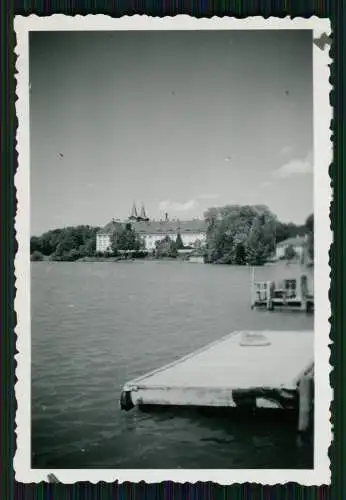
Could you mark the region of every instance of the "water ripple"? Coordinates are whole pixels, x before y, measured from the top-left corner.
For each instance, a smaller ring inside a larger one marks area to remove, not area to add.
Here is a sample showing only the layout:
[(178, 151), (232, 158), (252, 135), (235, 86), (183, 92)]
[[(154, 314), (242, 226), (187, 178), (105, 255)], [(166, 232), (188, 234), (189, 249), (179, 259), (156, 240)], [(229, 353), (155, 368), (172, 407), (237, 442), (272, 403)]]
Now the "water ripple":
[(32, 439), (33, 467), (77, 468), (81, 467), (168, 468), (242, 468), (275, 467), (293, 468), (311, 465), (311, 450), (297, 452), (293, 435), (282, 425), (243, 422), (211, 415), (166, 413), (150, 414), (136, 410), (125, 414), (119, 410), (119, 391), (125, 381), (159, 367), (236, 329), (313, 329), (313, 319), (304, 315), (280, 315), (268, 313), (254, 313), (249, 310), (249, 270), (245, 268), (195, 265), (176, 263), (140, 263), (127, 266), (97, 263), (51, 265), (45, 262), (32, 264)]

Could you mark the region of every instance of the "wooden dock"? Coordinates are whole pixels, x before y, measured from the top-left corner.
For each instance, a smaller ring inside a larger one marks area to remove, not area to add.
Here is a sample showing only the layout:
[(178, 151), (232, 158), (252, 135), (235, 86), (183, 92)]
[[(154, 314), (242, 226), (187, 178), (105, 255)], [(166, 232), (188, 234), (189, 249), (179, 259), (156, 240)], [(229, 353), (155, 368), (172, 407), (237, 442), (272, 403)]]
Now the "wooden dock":
[(294, 291), (290, 291), (289, 287), (281, 289), (282, 288), (275, 288), (275, 284), (272, 282), (255, 282), (253, 285), (252, 299), (251, 308), (264, 309), (272, 311), (276, 309), (287, 309), (301, 311), (309, 313), (314, 312), (314, 295), (307, 293), (299, 295)]
[(254, 268), (252, 269), (251, 296), (251, 308), (262, 309), (264, 308), (271, 311), (277, 309), (284, 310), (282, 309), (300, 311), (310, 313), (314, 311), (313, 273), (313, 271), (301, 265), (285, 263), (277, 263), (266, 268), (267, 279), (259, 281), (255, 280), (255, 272)]
[(300, 380), (307, 376), (313, 369), (314, 351), (313, 331), (265, 331), (263, 332), (235, 332), (201, 349), (152, 372), (126, 383), (121, 394), (121, 408), (128, 411), (135, 406), (158, 405), (162, 406), (177, 405), (208, 407), (232, 407), (255, 408), (299, 409), (299, 388)]

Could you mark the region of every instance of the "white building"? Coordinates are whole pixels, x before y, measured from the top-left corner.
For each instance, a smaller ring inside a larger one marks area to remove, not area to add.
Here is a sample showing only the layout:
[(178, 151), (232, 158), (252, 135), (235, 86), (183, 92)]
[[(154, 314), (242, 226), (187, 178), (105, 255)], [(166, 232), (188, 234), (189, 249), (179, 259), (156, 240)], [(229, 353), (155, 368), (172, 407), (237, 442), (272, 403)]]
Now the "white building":
[(121, 230), (123, 225), (119, 222), (113, 220), (104, 227), (104, 228), (99, 231), (96, 236), (96, 252), (101, 253), (109, 253), (112, 251), (111, 244), (111, 238), (114, 232)]
[(206, 236), (206, 227), (204, 221), (195, 219), (197, 220), (175, 221), (162, 221), (138, 222), (131, 224), (133, 228), (142, 239), (147, 250), (151, 250), (155, 249), (156, 243), (163, 240), (168, 236), (172, 241), (176, 241), (179, 233), (180, 235), (184, 246), (196, 247), (205, 242)]
[(305, 250), (306, 245), (307, 241), (307, 236), (297, 236), (295, 237), (289, 238), (278, 243), (276, 247), (276, 259), (281, 259), (285, 258), (287, 248), (292, 247), (297, 257), (302, 257)]
[(172, 241), (176, 241), (179, 233), (184, 246), (194, 247), (198, 247), (206, 241), (206, 225), (205, 221), (199, 219), (185, 220), (168, 220), (167, 214), (165, 220), (156, 221), (148, 219), (143, 206), (138, 217), (136, 208), (134, 204), (129, 220), (120, 223), (113, 220), (97, 233), (96, 240), (96, 251), (102, 253), (107, 253), (111, 252), (111, 238), (113, 233), (117, 231), (127, 223), (130, 223), (132, 228), (139, 236), (142, 240), (146, 250), (150, 251), (156, 248), (156, 242), (162, 241), (168, 236)]

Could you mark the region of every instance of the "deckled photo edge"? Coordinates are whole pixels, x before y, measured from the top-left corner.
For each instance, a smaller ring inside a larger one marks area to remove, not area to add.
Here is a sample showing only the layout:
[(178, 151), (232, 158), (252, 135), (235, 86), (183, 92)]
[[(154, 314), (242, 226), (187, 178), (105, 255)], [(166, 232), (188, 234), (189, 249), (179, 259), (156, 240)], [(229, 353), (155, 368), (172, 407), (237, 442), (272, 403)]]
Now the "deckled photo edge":
[[(253, 482), (270, 485), (295, 481), (303, 486), (330, 484), (330, 472), (328, 452), (332, 437), (330, 418), (330, 404), (332, 400), (332, 392), (326, 372), (326, 363), (330, 374), (332, 368), (329, 363), (329, 318), (331, 313), (328, 292), (330, 287), (328, 251), (332, 241), (329, 214), (329, 209), (332, 197), (328, 169), (324, 168), (332, 162), (332, 149), (330, 125), (333, 110), (329, 104), (329, 95), (331, 88), (329, 81), (329, 47), (322, 49), (313, 44), (314, 66), (314, 154), (315, 160), (314, 193), (316, 223), (315, 237), (319, 251), (320, 263), (315, 269), (315, 280), (324, 286), (316, 286), (316, 302), (319, 313), (315, 315), (315, 330), (323, 334), (316, 335), (315, 348), (316, 364), (315, 377), (320, 396), (317, 400), (315, 412), (315, 468), (311, 470), (202, 470), (103, 470), (53, 470), (31, 469), (30, 442), (30, 348), (30, 227), (29, 104), (29, 57), (28, 34), (30, 30), (70, 30), (144, 29), (313, 29), (314, 39), (319, 38), (324, 33), (330, 34), (330, 20), (313, 17), (309, 19), (248, 18), (243, 20), (226, 18), (196, 19), (185, 16), (161, 19), (138, 16), (128, 17), (116, 20), (106, 16), (71, 17), (60, 15), (43, 18), (33, 15), (28, 17), (16, 16), (15, 21), (17, 43), (15, 51), (17, 56), (16, 69), (16, 112), (18, 120), (17, 136), (18, 168), (14, 178), (17, 192), (17, 208), (15, 226), (18, 249), (15, 258), (15, 284), (16, 288), (15, 307), (17, 318), (15, 333), (17, 337), (16, 373), (17, 379), (15, 390), (17, 402), (16, 423), (17, 446), (14, 461), (17, 482), (26, 483), (49, 481), (48, 474), (54, 474), (61, 483), (72, 483), (82, 481), (99, 482), (128, 481), (137, 482), (143, 480), (149, 483), (170, 480), (181, 482), (212, 481), (222, 484)], [(318, 463), (322, 455), (323, 463)]]

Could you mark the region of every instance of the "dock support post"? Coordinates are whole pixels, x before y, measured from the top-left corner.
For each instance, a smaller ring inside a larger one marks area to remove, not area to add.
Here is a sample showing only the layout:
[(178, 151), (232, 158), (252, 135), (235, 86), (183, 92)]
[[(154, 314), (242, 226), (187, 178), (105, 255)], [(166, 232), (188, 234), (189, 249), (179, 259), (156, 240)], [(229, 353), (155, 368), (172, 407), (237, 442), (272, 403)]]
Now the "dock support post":
[(310, 430), (312, 425), (313, 413), (313, 377), (310, 375), (304, 375), (300, 381), (299, 388), (299, 407), (298, 428), (298, 432), (301, 436), (307, 434)]
[(307, 302), (305, 298), (306, 297), (302, 295), (301, 299), (300, 308), (301, 311), (306, 311), (307, 306)]
[(254, 267), (252, 267), (251, 287), (251, 310), (253, 310), (255, 308), (256, 304), (256, 293), (255, 278), (255, 274)]
[(268, 281), (266, 285), (267, 303), (267, 310), (271, 311), (274, 309), (273, 304), (273, 300), (275, 286), (273, 282)]
[(131, 396), (131, 391), (125, 390), (121, 393), (120, 402), (120, 406), (121, 410), (123, 410), (128, 411), (135, 407), (134, 406)]

